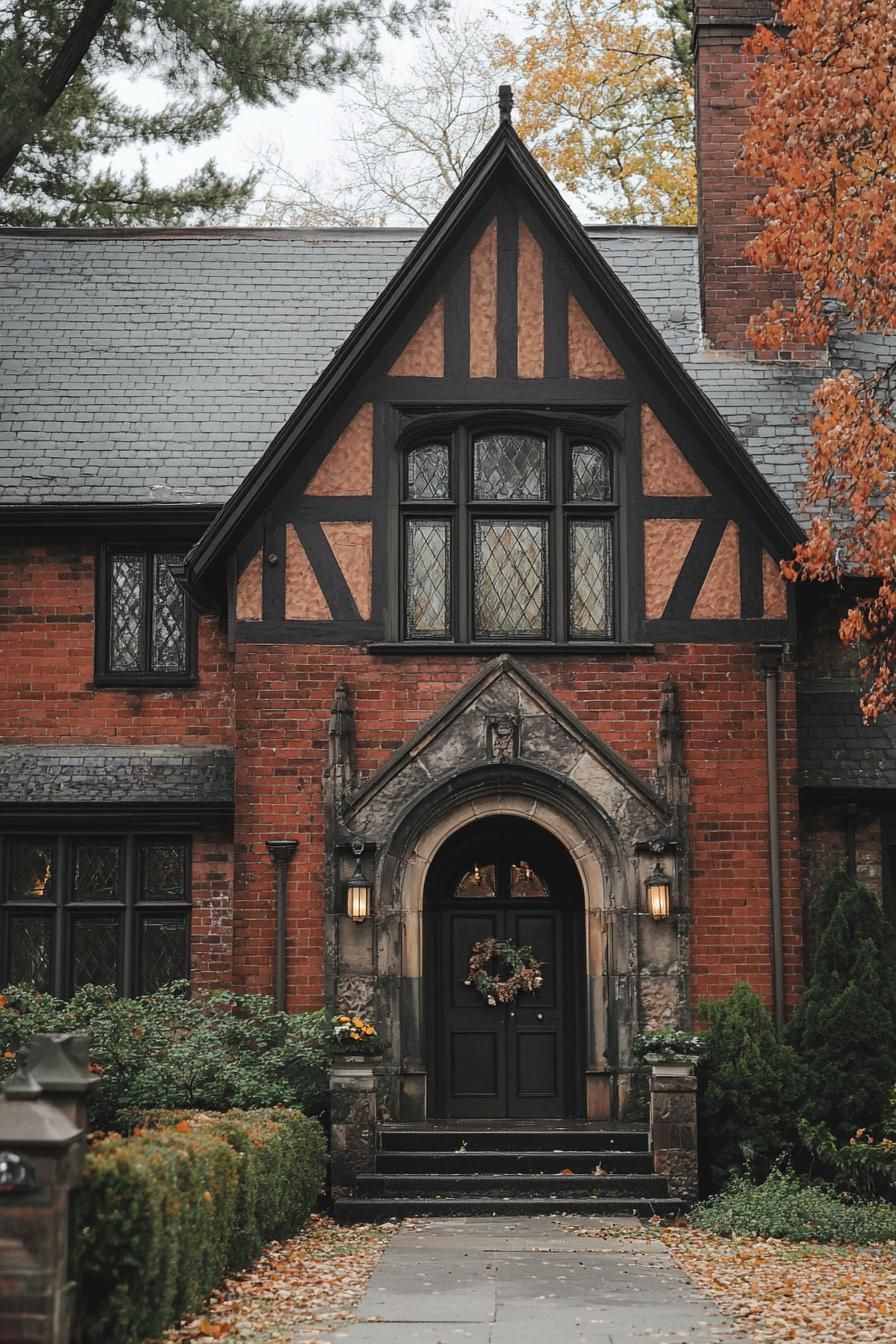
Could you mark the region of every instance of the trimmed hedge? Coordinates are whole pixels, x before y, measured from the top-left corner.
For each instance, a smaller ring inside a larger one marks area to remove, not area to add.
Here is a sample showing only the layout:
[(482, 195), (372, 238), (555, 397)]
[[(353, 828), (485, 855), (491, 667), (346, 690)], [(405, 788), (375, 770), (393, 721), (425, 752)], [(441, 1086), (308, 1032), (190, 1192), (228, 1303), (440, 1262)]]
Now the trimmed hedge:
[(180, 1317), (199, 1309), (226, 1273), (248, 1265), (268, 1241), (290, 1236), (304, 1223), (315, 1202), (325, 1172), (326, 1152), (321, 1126), (297, 1110), (279, 1109), (263, 1111), (231, 1111), (216, 1115), (193, 1112), (156, 1112), (129, 1139), (113, 1134), (96, 1141), (88, 1150), (83, 1180), (75, 1195), (75, 1274), (81, 1301), (79, 1344), (131, 1344), (159, 1334)]

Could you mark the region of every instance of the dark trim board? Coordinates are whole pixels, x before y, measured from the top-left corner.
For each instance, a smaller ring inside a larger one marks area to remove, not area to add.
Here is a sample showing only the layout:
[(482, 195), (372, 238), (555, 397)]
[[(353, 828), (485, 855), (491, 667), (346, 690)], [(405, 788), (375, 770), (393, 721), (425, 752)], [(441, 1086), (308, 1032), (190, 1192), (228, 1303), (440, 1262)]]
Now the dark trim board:
[(656, 645), (649, 643), (618, 643), (590, 641), (579, 641), (557, 644), (544, 641), (496, 641), (490, 644), (441, 641), (418, 641), (409, 640), (401, 642), (369, 642), (365, 650), (372, 656), (469, 656), (476, 655), (491, 658), (503, 654), (512, 654), (524, 658), (538, 657), (577, 656), (587, 660), (594, 657), (612, 658), (656, 655)]
[(0, 528), (8, 532), (41, 531), (96, 535), (119, 535), (122, 540), (133, 540), (135, 530), (142, 535), (158, 536), (160, 540), (189, 544), (200, 538), (220, 512), (221, 506), (216, 504), (174, 505), (137, 504), (123, 502), (107, 504), (10, 504), (0, 505)]
[(752, 620), (740, 618), (707, 620), (665, 619), (645, 621), (644, 628), (645, 636), (657, 644), (670, 643), (684, 644), (693, 643), (724, 644), (729, 643), (744, 644), (791, 640), (794, 636), (794, 623), (789, 620)]
[(0, 804), (0, 827), (11, 831), (76, 830), (130, 829), (153, 831), (164, 829), (182, 831), (212, 825), (232, 826), (234, 817), (233, 801), (221, 802), (193, 801), (185, 800), (160, 803), (116, 803), (99, 800), (94, 803), (78, 803), (46, 805), (37, 803)]
[(237, 643), (278, 645), (283, 644), (364, 645), (382, 632), (374, 623), (358, 620), (334, 621), (298, 621), (286, 620), (236, 621), (235, 626), (235, 639)]

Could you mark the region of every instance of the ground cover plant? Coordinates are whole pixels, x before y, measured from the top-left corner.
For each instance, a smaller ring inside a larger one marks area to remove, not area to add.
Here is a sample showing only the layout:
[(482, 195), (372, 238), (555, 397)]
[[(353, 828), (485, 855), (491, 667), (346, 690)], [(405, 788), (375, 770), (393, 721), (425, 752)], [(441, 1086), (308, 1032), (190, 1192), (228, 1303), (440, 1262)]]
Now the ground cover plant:
[(22, 986), (7, 987), (0, 995), (0, 1067), (5, 1074), (15, 1068), (15, 1052), (39, 1032), (81, 1030), (89, 1033), (91, 1069), (99, 1080), (89, 1099), (91, 1128), (129, 1130), (148, 1107), (220, 1110), (291, 1105), (313, 1115), (323, 1114), (332, 1027), (324, 1012), (293, 1015), (276, 1011), (270, 997), (217, 992), (190, 996), (188, 983), (181, 981), (142, 998), (123, 998), (107, 987), (87, 986), (66, 1003)]
[(768, 1237), (790, 1241), (814, 1241), (856, 1244), (896, 1241), (896, 1206), (890, 1203), (873, 1203), (848, 1199), (828, 1185), (803, 1179), (794, 1172), (775, 1170), (757, 1185), (745, 1177), (735, 1177), (724, 1190), (693, 1210), (689, 1218), (693, 1226), (722, 1235)]
[(130, 1344), (154, 1337), (179, 1318), (200, 1309), (227, 1272), (246, 1268), (268, 1242), (293, 1236), (306, 1220), (318, 1196), (327, 1160), (321, 1125), (295, 1110), (230, 1111), (217, 1115), (177, 1112), (156, 1113), (127, 1138), (115, 1133), (95, 1140), (88, 1149), (82, 1180), (74, 1198), (74, 1275), (78, 1285), (80, 1344)]

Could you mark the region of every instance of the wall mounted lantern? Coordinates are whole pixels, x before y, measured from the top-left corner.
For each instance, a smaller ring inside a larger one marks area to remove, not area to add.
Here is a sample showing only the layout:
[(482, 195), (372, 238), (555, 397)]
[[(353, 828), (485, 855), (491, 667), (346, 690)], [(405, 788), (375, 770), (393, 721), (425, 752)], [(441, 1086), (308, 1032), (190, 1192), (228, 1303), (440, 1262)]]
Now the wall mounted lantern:
[(356, 857), (355, 869), (348, 881), (346, 896), (346, 909), (349, 916), (354, 922), (360, 924), (368, 918), (370, 913), (371, 884), (364, 876), (361, 866), (361, 859), (365, 846), (363, 839), (356, 837), (352, 842), (352, 851)]
[(664, 872), (658, 859), (653, 870), (646, 880), (645, 887), (647, 909), (652, 918), (658, 922), (669, 918), (670, 910), (671, 880)]

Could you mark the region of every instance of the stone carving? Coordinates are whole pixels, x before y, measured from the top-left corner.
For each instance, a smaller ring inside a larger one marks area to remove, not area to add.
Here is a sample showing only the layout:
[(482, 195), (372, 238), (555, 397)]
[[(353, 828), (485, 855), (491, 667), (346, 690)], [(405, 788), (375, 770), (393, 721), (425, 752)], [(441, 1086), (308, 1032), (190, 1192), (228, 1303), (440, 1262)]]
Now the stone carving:
[(365, 1017), (372, 1017), (374, 1013), (374, 983), (372, 978), (364, 975), (344, 975), (339, 977), (337, 984), (337, 998), (338, 1012)]
[(519, 716), (507, 713), (488, 719), (488, 748), (490, 759), (500, 763), (507, 763), (517, 758), (519, 751)]

